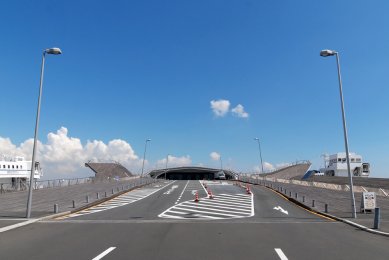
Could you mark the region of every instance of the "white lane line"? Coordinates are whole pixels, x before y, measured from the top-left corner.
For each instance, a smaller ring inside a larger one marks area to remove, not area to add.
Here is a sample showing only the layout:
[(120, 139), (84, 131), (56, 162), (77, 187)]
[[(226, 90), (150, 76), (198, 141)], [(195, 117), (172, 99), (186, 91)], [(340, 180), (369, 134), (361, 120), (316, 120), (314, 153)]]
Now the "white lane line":
[(202, 184), (199, 180), (200, 184), (204, 190), (207, 195), (208, 195), (208, 192), (205, 188), (203, 184), (203, 182)]
[(115, 247), (111, 247), (109, 248), (97, 256), (92, 259), (93, 260), (99, 260), (101, 259), (115, 249), (117, 248)]
[(280, 258), (282, 260), (288, 260), (288, 259), (281, 249), (280, 248), (276, 248), (274, 249)]
[(176, 205), (178, 203), (182, 196), (185, 190), (189, 183), (189, 180), (188, 180), (185, 186), (180, 195), (175, 203)]
[(23, 226), (39, 221), (41, 219), (34, 219), (30, 220), (19, 223), (4, 227), (0, 228), (0, 233), (10, 230)]

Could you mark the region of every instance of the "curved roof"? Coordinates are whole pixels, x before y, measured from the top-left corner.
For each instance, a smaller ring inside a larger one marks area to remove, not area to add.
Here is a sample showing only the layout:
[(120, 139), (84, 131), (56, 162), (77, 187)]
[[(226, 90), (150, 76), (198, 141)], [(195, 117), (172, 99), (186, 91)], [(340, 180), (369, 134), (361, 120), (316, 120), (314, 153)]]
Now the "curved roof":
[[(189, 174), (208, 173), (216, 173), (221, 171), (221, 169), (210, 168), (202, 167), (190, 166), (186, 166), (184, 167), (179, 167), (163, 169), (154, 170), (149, 173), (149, 175), (153, 178), (157, 178), (162, 175), (166, 173), (185, 173)], [(234, 172), (230, 170), (223, 169), (222, 171), (225, 173), (226, 177), (234, 178), (237, 174)]]

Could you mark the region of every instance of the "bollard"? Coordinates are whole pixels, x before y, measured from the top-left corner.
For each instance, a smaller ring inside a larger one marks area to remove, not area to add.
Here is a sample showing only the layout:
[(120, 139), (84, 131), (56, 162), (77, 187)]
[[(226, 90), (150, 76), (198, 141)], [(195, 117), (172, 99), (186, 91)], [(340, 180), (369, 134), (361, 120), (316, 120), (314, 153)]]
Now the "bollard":
[(379, 229), (380, 223), (380, 208), (375, 208), (374, 225), (374, 229)]
[(107, 192), (105, 192), (105, 197), (107, 197)]
[(325, 213), (328, 213), (328, 204), (325, 204)]
[(312, 200), (312, 207), (315, 207), (315, 200)]
[(305, 200), (305, 196), (302, 197), (302, 201), (304, 204)]
[(113, 188), (111, 193), (114, 194), (114, 190)]
[(54, 204), (54, 212), (55, 214), (59, 212), (59, 209), (58, 204)]
[(296, 201), (298, 198), (298, 193), (296, 191), (295, 196)]
[(87, 194), (86, 199), (86, 203), (89, 203), (89, 196)]
[(283, 192), (283, 187), (280, 187), (281, 192)]
[(270, 188), (273, 188), (272, 182), (270, 185)]
[(75, 208), (76, 208), (75, 201), (74, 199), (72, 202), (72, 207)]
[(289, 195), (289, 197), (292, 197), (292, 192), (290, 190)]
[(96, 198), (99, 199), (99, 193), (96, 193)]
[(117, 192), (119, 192), (120, 191), (118, 186), (117, 188)]

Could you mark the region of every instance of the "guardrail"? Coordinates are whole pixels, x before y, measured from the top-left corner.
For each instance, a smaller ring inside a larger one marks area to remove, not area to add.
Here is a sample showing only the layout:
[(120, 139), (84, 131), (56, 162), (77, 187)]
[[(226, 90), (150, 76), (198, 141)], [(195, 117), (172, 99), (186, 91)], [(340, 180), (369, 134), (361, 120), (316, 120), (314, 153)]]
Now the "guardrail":
[[(120, 180), (111, 179), (109, 180), (99, 180), (92, 177), (86, 177), (84, 178), (59, 179), (49, 180), (40, 180), (34, 182), (34, 190), (61, 187), (76, 185), (81, 184), (93, 183), (110, 182), (119, 182)], [(20, 181), (14, 182), (0, 183), (0, 194), (3, 193), (9, 192), (22, 191), (27, 190), (29, 186), (29, 182), (18, 180)]]

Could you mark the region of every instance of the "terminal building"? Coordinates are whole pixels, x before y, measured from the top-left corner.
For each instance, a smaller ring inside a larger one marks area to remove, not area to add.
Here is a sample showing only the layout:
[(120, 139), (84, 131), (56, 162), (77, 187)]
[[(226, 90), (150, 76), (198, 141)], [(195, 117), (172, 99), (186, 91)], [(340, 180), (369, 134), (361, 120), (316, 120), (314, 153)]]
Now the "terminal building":
[(190, 166), (192, 167), (181, 167), (161, 169), (151, 171), (149, 174), (152, 178), (162, 179), (179, 180), (204, 180), (227, 179), (229, 180), (237, 178), (237, 174), (231, 170), (219, 169), (200, 167)]
[[(321, 174), (327, 176), (337, 176), (344, 177), (348, 176), (347, 163), (346, 154), (345, 152), (341, 152), (329, 156), (329, 157), (325, 158), (325, 167), (319, 170)], [(370, 164), (362, 162), (362, 156), (355, 153), (349, 153), (351, 174), (354, 176), (363, 177), (368, 177), (370, 174)]]

